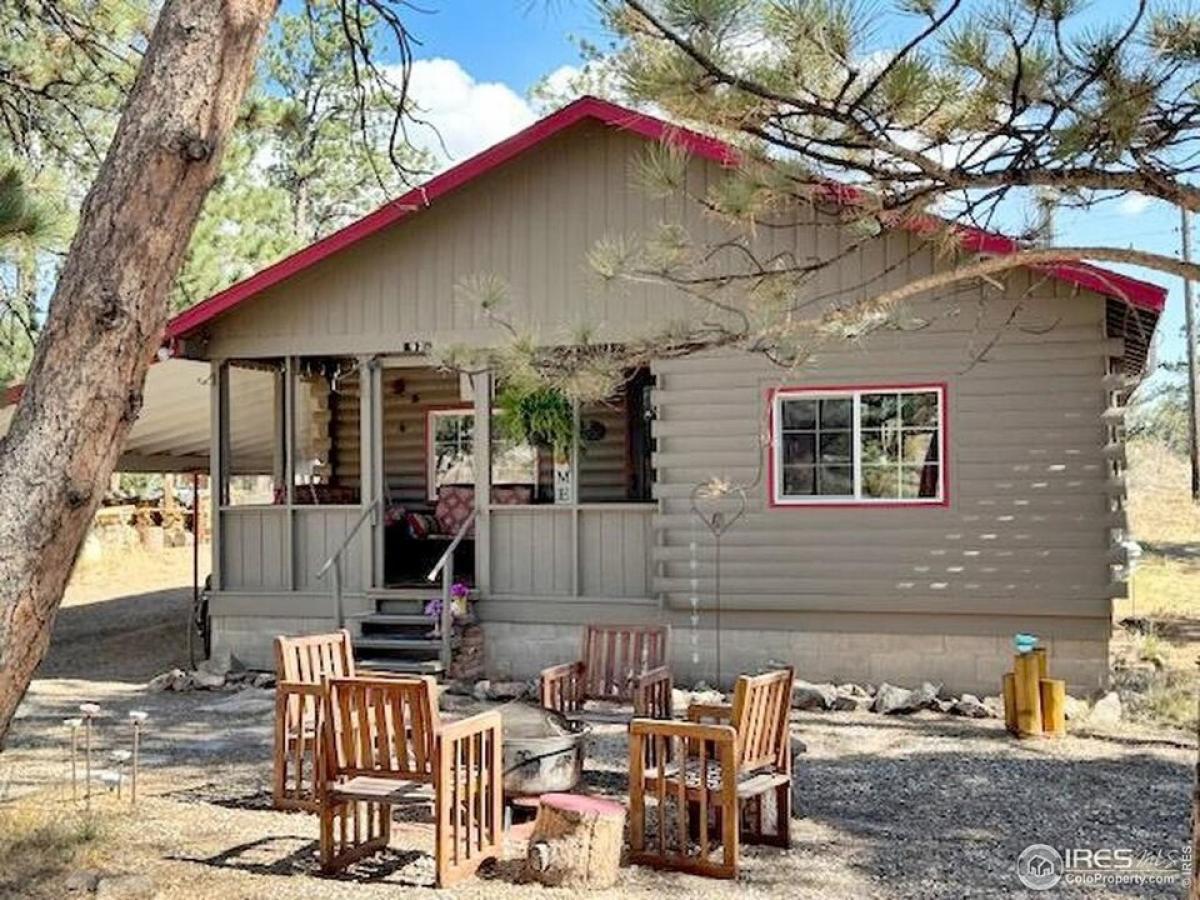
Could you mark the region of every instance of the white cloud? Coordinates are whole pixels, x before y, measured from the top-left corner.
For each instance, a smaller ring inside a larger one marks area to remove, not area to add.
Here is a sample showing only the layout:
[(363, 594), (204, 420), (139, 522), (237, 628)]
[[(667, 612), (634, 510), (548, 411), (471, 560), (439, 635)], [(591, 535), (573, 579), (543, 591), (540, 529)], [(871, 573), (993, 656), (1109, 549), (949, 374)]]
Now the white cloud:
[(415, 60), (412, 66), (409, 84), (410, 95), (420, 109), (419, 117), (431, 124), (432, 128), (419, 125), (409, 127), (409, 137), (415, 145), (431, 152), (442, 165), (457, 163), (513, 134), (533, 122), (536, 116), (527, 102), (507, 85), (499, 82), (477, 82), (456, 60), (441, 58)]
[(1120, 213), (1130, 216), (1140, 215), (1150, 204), (1150, 198), (1142, 194), (1134, 193), (1128, 193), (1121, 201), (1118, 208)]

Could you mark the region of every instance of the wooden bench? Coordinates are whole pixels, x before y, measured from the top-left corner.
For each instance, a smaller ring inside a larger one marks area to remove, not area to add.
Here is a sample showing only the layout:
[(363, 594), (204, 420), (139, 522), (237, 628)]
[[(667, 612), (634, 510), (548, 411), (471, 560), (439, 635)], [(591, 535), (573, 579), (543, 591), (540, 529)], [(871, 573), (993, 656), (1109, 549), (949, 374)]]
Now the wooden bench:
[(672, 678), (665, 664), (669, 637), (669, 625), (606, 625), (590, 624), (585, 626), (581, 656), (576, 661), (547, 668), (540, 673), (539, 684), (541, 706), (563, 713), (579, 711), (587, 699), (633, 703), (635, 716), (669, 719), (671, 715)]
[[(739, 677), (732, 704), (708, 705), (693, 704), (688, 711), (688, 722), (667, 722), (636, 718), (630, 726), (630, 862), (724, 878), (737, 877), (739, 839), (785, 847), (789, 845), (792, 768), (788, 725), (794, 672), (789, 668), (755, 676)], [(771, 834), (764, 833), (763, 796), (773, 791), (775, 798), (775, 826)], [(647, 840), (647, 809), (657, 811), (652, 842)], [(712, 858), (717, 846), (721, 848), (720, 859)], [(655, 802), (648, 808), (647, 797)]]
[(434, 810), (436, 885), (443, 888), (473, 874), (485, 860), (498, 858), (503, 835), (501, 717), (495, 710), (444, 725), (439, 718), (435, 680), (425, 677), (330, 678), (325, 685), (287, 684), (288, 691), (316, 698), (321, 702), (319, 767), (320, 861), (323, 872), (332, 873), (387, 847), (391, 833), (392, 807), (399, 805), (431, 805)]

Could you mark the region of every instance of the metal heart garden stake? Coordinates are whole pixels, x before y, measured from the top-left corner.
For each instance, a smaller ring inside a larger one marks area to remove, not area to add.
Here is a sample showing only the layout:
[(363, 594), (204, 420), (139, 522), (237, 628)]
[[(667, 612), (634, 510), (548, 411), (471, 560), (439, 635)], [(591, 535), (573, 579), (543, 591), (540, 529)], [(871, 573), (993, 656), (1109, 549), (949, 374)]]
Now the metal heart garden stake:
[[(718, 690), (722, 689), (721, 638), (721, 541), (724, 534), (745, 515), (748, 502), (748, 495), (745, 487), (715, 479), (708, 482), (697, 484), (691, 492), (690, 501), (692, 512), (714, 536), (714, 606), (716, 685)], [(731, 515), (726, 508), (731, 501), (737, 504)]]

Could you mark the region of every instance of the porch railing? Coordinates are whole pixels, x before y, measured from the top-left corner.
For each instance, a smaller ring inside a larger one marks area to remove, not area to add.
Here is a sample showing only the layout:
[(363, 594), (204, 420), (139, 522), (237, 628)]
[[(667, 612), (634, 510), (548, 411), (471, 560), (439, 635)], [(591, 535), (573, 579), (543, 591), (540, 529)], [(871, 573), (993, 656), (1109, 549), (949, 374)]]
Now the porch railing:
[(440, 571), (442, 578), (442, 597), (440, 623), (441, 648), (440, 654), (443, 671), (448, 671), (451, 663), (452, 645), (452, 600), (451, 593), (454, 580), (454, 552), (475, 523), (477, 510), (473, 510), (467, 519), (462, 523), (451, 542), (427, 576), (429, 582), (435, 582)]
[(331, 588), (338, 629), (345, 627), (345, 620), (342, 590), (342, 573), (341, 564), (342, 556), (361, 528), (369, 519), (373, 520), (376, 512), (380, 506), (381, 500), (377, 497), (363, 511), (337, 548), (316, 573), (316, 578), (321, 581), (331, 569), (333, 574)]

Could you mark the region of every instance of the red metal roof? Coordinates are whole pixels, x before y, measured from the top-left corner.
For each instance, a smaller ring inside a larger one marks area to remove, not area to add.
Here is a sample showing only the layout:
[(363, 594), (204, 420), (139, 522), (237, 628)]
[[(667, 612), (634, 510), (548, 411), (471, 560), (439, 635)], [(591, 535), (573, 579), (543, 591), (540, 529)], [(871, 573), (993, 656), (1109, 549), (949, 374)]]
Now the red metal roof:
[[(737, 151), (725, 142), (591, 96), (582, 98), (540, 120), (520, 132), (453, 167), (358, 220), (199, 303), (169, 320), (165, 335), (168, 340), (179, 339), (242, 302), (424, 208), (441, 197), (584, 120), (592, 120), (655, 140), (664, 140), (679, 145), (692, 154), (724, 165), (737, 163)], [(1164, 307), (1167, 289), (1084, 262), (1066, 262), (1038, 267), (1056, 279), (1126, 301), (1138, 307), (1158, 312)], [(1019, 248), (1019, 242), (1002, 235), (973, 228), (963, 228), (965, 248), (987, 254), (1006, 254)], [(841, 187), (831, 193), (847, 202), (855, 202), (861, 195), (855, 188)], [(927, 231), (934, 220), (907, 222), (904, 227)]]

